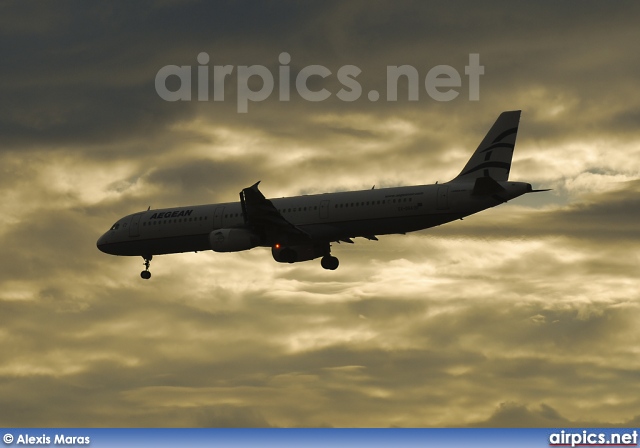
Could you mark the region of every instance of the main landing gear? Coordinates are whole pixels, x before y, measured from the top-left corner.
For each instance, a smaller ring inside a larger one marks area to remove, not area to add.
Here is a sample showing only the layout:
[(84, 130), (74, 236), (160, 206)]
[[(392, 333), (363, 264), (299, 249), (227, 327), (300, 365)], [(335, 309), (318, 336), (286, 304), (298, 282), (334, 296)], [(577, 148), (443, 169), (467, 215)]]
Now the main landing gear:
[(143, 256), (145, 268), (145, 270), (140, 273), (141, 278), (146, 280), (150, 278), (151, 277), (151, 273), (149, 272), (150, 262), (152, 259), (152, 255), (147, 255), (149, 256)]
[(324, 269), (329, 270), (336, 270), (339, 265), (339, 261), (337, 257), (331, 255), (331, 247), (329, 243), (326, 248), (325, 253), (321, 260), (321, 265)]
[(322, 257), (321, 261), (321, 265), (324, 269), (331, 270), (335, 270), (337, 269), (339, 265), (339, 261), (337, 257), (329, 255), (327, 255)]

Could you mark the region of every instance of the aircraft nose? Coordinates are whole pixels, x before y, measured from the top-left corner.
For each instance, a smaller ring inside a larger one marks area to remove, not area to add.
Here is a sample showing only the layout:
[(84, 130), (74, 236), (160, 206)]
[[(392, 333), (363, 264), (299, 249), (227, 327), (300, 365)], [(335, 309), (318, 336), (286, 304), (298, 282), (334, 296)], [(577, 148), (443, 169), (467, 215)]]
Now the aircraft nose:
[(107, 238), (107, 234), (105, 233), (98, 239), (96, 245), (99, 250), (105, 253), (109, 253), (106, 250)]

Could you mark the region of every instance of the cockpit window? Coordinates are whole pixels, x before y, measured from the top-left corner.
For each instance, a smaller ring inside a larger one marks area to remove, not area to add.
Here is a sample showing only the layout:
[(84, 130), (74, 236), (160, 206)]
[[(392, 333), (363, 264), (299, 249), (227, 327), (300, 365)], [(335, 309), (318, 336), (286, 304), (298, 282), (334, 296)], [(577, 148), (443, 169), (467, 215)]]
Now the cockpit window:
[(111, 228), (110, 230), (117, 230), (119, 228), (120, 224), (121, 223), (115, 223)]

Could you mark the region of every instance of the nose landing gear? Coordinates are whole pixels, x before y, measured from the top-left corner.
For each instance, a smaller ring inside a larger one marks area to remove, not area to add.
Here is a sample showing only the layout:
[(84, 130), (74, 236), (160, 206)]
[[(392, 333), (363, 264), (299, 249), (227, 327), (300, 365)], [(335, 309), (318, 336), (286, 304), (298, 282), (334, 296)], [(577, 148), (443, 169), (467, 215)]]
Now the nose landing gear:
[(151, 277), (151, 273), (149, 272), (150, 262), (152, 259), (152, 255), (147, 255), (149, 256), (143, 256), (144, 262), (145, 270), (140, 273), (141, 278), (146, 280), (150, 278)]

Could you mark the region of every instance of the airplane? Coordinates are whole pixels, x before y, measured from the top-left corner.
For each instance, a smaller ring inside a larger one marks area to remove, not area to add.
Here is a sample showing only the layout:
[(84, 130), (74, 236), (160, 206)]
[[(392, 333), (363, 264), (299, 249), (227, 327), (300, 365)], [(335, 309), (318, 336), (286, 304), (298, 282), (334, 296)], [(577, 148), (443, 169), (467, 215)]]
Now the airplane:
[(399, 234), (421, 230), (454, 221), (504, 203), (524, 194), (549, 190), (534, 190), (530, 183), (508, 181), (521, 110), (502, 112), (460, 173), (449, 182), (433, 184), (341, 192), (266, 199), (258, 187), (260, 181), (238, 193), (241, 201), (215, 204), (148, 210), (124, 216), (97, 240), (97, 248), (104, 253), (122, 256), (142, 256), (145, 268), (140, 275), (144, 280), (152, 277), (149, 269), (152, 258), (157, 255), (212, 250), (216, 252), (237, 252), (259, 247), (270, 247), (274, 260), (283, 263), (296, 263), (320, 258), (323, 269), (336, 270), (340, 260), (331, 254), (332, 243), (353, 243), (356, 236), (376, 241), (378, 235)]

